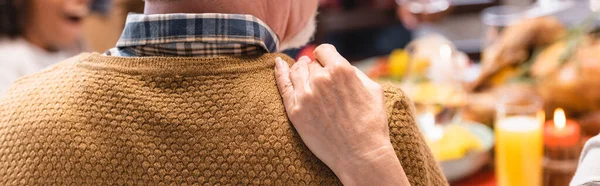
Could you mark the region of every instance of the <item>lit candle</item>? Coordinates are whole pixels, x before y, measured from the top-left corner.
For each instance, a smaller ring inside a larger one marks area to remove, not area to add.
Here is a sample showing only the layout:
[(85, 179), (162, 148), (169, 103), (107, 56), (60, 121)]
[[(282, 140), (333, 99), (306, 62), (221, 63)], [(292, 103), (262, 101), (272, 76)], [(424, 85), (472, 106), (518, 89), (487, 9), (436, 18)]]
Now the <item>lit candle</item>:
[(580, 139), (580, 126), (575, 121), (566, 119), (566, 116), (563, 109), (559, 108), (555, 110), (553, 120), (547, 121), (545, 125), (544, 136), (544, 142), (547, 147), (569, 147), (574, 146), (578, 144)]

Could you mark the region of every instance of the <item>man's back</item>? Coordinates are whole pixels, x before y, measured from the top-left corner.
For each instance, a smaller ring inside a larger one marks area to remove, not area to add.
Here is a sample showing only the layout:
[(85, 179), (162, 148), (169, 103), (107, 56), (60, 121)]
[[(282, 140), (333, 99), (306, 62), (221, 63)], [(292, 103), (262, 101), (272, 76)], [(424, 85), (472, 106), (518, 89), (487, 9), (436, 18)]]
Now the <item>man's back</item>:
[(15, 184), (103, 184), (180, 184), (207, 183), (270, 184), (333, 183), (337, 181), (334, 175), (310, 153), (295, 134), (287, 119), (275, 84), (270, 60), (273, 54), (254, 58), (206, 58), (202, 59), (170, 58), (138, 58), (140, 63), (133, 68), (133, 61), (120, 58), (84, 54), (60, 64), (52, 69), (19, 81), (1, 102), (0, 129), (0, 181), (2, 185)]
[[(250, 57), (175, 58), (161, 57), (129, 58), (102, 56), (98, 54), (82, 54), (59, 64), (46, 71), (19, 80), (0, 99), (0, 181), (0, 185), (48, 185), (52, 184), (99, 185), (222, 184), (329, 185), (340, 184), (335, 175), (306, 148), (288, 120), (274, 80), (273, 69), (275, 57), (289, 58), (279, 54), (266, 54)], [(400, 93), (387, 89), (386, 93), (392, 143), (412, 185), (446, 184), (416, 128), (406, 99)]]

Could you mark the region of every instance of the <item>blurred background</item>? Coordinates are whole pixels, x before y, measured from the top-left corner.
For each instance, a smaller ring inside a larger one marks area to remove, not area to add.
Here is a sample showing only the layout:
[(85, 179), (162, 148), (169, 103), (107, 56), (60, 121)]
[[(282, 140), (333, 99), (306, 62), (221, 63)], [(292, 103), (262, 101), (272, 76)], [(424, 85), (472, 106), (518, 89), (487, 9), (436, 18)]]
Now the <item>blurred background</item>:
[[(599, 2), (594, 0), (320, 0), (317, 31), (312, 42), (303, 48), (284, 52), (295, 58), (305, 55), (312, 57), (312, 52), (317, 45), (330, 42), (354, 65), (380, 83), (391, 83), (402, 88), (414, 102), (419, 125), (444, 173), (452, 185), (567, 185), (574, 173), (582, 146), (586, 140), (600, 132), (600, 44), (597, 30)], [(103, 52), (115, 46), (123, 28), (127, 14), (143, 12), (143, 0), (0, 0), (0, 81), (0, 92), (18, 77), (36, 72), (52, 64), (81, 52)]]

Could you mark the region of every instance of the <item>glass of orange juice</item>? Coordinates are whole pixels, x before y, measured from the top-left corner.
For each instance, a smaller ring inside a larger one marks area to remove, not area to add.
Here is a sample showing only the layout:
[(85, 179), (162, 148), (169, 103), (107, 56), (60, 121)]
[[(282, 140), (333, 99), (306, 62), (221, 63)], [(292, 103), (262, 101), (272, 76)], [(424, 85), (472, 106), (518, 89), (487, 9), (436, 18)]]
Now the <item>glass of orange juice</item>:
[(496, 107), (497, 112), (495, 126), (496, 143), (495, 150), (496, 175), (499, 186), (542, 186), (542, 180), (543, 138), (542, 140), (544, 115), (541, 99), (532, 95), (527, 96), (513, 97), (503, 98)]

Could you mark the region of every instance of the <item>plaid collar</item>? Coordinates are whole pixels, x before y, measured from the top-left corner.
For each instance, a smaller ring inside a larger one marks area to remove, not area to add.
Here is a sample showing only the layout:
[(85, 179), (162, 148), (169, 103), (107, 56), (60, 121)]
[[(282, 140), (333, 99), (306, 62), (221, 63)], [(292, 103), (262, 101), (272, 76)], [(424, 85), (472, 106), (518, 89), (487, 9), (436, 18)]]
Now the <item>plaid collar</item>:
[(205, 13), (203, 14), (155, 14), (151, 15), (137, 14), (129, 14), (127, 18), (125, 27), (116, 47), (107, 51), (104, 55), (115, 56), (133, 57), (140, 56), (202, 56), (206, 57), (222, 55), (247, 55), (265, 52), (277, 52), (279, 45), (279, 41), (276, 34), (263, 22), (252, 15), (230, 14)]

